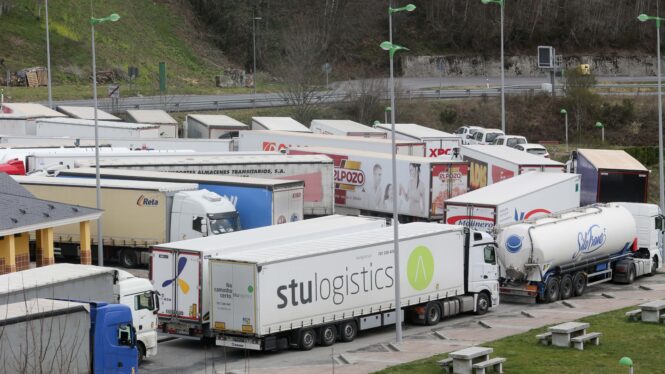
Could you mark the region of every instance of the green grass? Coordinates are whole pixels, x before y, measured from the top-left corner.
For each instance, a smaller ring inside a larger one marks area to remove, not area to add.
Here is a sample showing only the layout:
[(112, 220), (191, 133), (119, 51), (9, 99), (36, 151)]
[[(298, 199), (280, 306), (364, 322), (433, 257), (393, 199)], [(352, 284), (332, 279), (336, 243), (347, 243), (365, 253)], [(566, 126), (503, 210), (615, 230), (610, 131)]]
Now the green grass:
[[(226, 64), (219, 51), (198, 36), (188, 20), (190, 10), (185, 2), (156, 2), (144, 0), (107, 0), (95, 2), (95, 15), (100, 17), (116, 11), (122, 17), (118, 22), (101, 24), (96, 27), (96, 54), (98, 71), (117, 69), (126, 73), (128, 65), (139, 67), (139, 76), (136, 83), (144, 95), (154, 94), (158, 87), (158, 63), (164, 61), (167, 67), (167, 82), (170, 90), (192, 86), (214, 89), (214, 75), (220, 73)], [(91, 71), (91, 34), (88, 22), (90, 15), (90, 2), (82, 0), (50, 0), (49, 5), (51, 56), (54, 85), (89, 86)], [(12, 71), (34, 66), (46, 66), (46, 56), (44, 10), (37, 7), (38, 2), (27, 0), (14, 0), (10, 12), (0, 16), (0, 58), (5, 58), (5, 65)], [(24, 96), (11, 88), (9, 95), (31, 98), (35, 92), (35, 99), (42, 97), (41, 91), (32, 91)], [(66, 94), (76, 88), (66, 88), (62, 98), (69, 98)]]
[[(662, 358), (663, 346), (665, 339), (665, 325), (636, 322), (627, 322), (624, 313), (632, 307), (584, 318), (579, 321), (591, 323), (589, 332), (603, 332), (600, 347), (586, 345), (584, 352), (569, 348), (562, 348), (540, 345), (535, 338), (535, 335), (546, 331), (546, 327), (480, 345), (495, 348), (491, 357), (504, 357), (508, 359), (503, 368), (506, 373), (580, 373), (591, 374), (626, 373), (627, 369), (618, 364), (619, 359), (625, 355), (633, 359), (636, 373), (664, 373)], [(410, 373), (434, 373), (439, 374), (443, 371), (436, 365), (436, 361), (445, 358), (447, 354), (392, 367), (378, 373), (384, 374)]]

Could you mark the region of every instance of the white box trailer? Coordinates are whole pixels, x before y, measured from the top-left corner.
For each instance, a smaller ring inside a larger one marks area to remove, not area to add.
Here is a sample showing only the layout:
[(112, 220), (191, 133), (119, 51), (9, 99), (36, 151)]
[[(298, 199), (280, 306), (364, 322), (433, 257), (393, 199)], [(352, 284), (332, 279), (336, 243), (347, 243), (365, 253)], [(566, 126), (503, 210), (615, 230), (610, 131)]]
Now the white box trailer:
[(5, 103), (0, 104), (0, 133), (7, 135), (14, 135), (19, 136), (30, 135), (34, 135), (34, 128), (35, 120), (39, 118), (46, 118), (67, 117), (65, 114), (58, 112), (40, 104), (32, 103)]
[(508, 147), (488, 145), (463, 145), (460, 149), (460, 158), (465, 161), (469, 161), (469, 190), (475, 190), (512, 177), (518, 175), (533, 171), (538, 171), (552, 173), (561, 173), (565, 172), (565, 165), (559, 162), (524, 152)]
[[(395, 125), (396, 140), (403, 140), (416, 141), (425, 143), (426, 149), (426, 157), (432, 157), (453, 158), (455, 153), (454, 149), (460, 147), (462, 143), (461, 139), (457, 136), (446, 132), (412, 123), (400, 123)], [(373, 127), (387, 132), (389, 140), (391, 138), (392, 128), (391, 124), (377, 124)]]
[(580, 207), (580, 176), (576, 174), (529, 172), (456, 197), (451, 198), (445, 201), (445, 223), (461, 225), (477, 230), (492, 232), (495, 227), (535, 218), (547, 214), (554, 213)]
[(223, 157), (194, 156), (182, 157), (166, 157), (152, 160), (144, 159), (109, 161), (103, 159), (100, 163), (102, 168), (162, 171), (207, 175), (215, 175), (249, 177), (292, 180), (301, 180), (305, 182), (304, 195), (304, 215), (309, 216), (329, 215), (334, 213), (334, 195), (333, 162), (329, 157), (318, 155), (285, 155), (281, 154), (241, 155), (235, 156), (231, 155)]
[(154, 125), (160, 126), (159, 127), (160, 138), (178, 138), (178, 122), (164, 110), (127, 110), (127, 114), (131, 122)]
[[(177, 240), (222, 234), (239, 229), (237, 213), (231, 202), (217, 194), (204, 190), (198, 190), (198, 185), (193, 183), (175, 183), (104, 179), (100, 181), (102, 218), (102, 237), (106, 257), (118, 257), (125, 268), (149, 263), (150, 254), (148, 250), (153, 245)], [(34, 195), (41, 199), (88, 207), (96, 207), (96, 184), (94, 179), (27, 176), (17, 176), (13, 178)], [(79, 256), (80, 228), (77, 223), (54, 228), (53, 237), (56, 245), (64, 255), (75, 257)], [(97, 225), (91, 225), (90, 231), (92, 244), (96, 245), (98, 241)]]
[[(94, 120), (95, 116), (95, 112), (94, 107), (82, 106), (57, 106), (56, 110), (72, 118), (90, 120)], [(98, 121), (121, 121), (122, 119), (116, 116), (102, 110), (97, 109), (97, 117)]]
[(368, 217), (354, 217), (333, 215), (318, 218), (237, 232), (220, 237), (212, 237), (161, 244), (153, 247), (150, 271), (150, 278), (157, 291), (162, 295), (159, 313), (160, 329), (164, 334), (193, 337), (212, 336), (210, 329), (210, 289), (208, 261), (212, 256), (264, 247), (281, 243), (294, 243), (300, 241), (333, 236), (341, 236), (349, 233), (372, 230), (386, 226), (386, 220)]
[[(333, 159), (335, 166), (335, 206), (359, 210), (361, 214), (383, 214), (389, 216), (393, 213), (392, 179), (392, 154), (339, 148), (305, 147), (289, 149), (289, 154), (297, 155), (308, 154), (321, 154)], [(413, 217), (426, 220), (439, 220), (444, 218), (444, 200), (467, 192), (468, 178), (468, 162), (401, 155), (397, 155), (398, 195), (398, 213), (403, 216)]]
[(237, 136), (238, 131), (243, 130), (248, 130), (249, 126), (226, 115), (216, 115), (188, 114), (185, 120), (185, 125), (187, 138), (220, 139), (230, 139)]
[[(101, 153), (100, 151), (100, 163), (107, 163), (142, 160), (161, 160), (165, 159), (169, 161), (203, 157), (217, 157), (232, 156), (236, 157), (243, 156), (265, 155), (265, 152), (197, 152), (190, 150), (170, 150), (166, 149), (154, 150), (131, 150), (127, 148), (110, 148)], [(95, 159), (94, 148), (90, 148), (79, 151), (73, 149), (65, 151), (57, 150), (41, 151), (30, 154), (25, 157), (26, 164), (28, 172), (40, 171), (52, 172), (58, 170), (69, 169), (83, 167), (91, 167), (95, 165)]]
[[(66, 118), (46, 118), (35, 120), (34, 127), (34, 133), (27, 133), (31, 135), (48, 137), (57, 136), (94, 137), (95, 125), (93, 120)], [(103, 121), (98, 121), (99, 138), (112, 138), (116, 137), (129, 138), (159, 138), (159, 126), (123, 122)]]
[[(126, 147), (133, 150), (137, 149), (158, 150), (189, 150), (199, 152), (234, 152), (233, 139), (190, 139), (180, 138), (176, 139), (162, 138), (141, 139), (131, 138), (100, 138), (99, 143), (103, 145), (112, 145), (116, 147)], [(86, 137), (44, 137), (28, 136), (0, 135), (0, 144), (10, 144), (21, 145), (26, 144), (35, 146), (44, 145), (52, 146), (73, 147), (77, 144), (81, 146), (94, 146), (94, 138)]]
[(290, 117), (252, 117), (251, 126), (251, 130), (259, 130), (282, 131), (294, 132), (309, 133), (313, 132), (309, 128)]
[[(391, 154), (393, 149), (391, 140), (330, 135), (297, 133), (281, 131), (243, 131), (239, 133), (238, 146), (238, 151), (283, 151), (290, 148), (301, 147), (327, 147), (352, 149), (375, 152), (381, 152)], [(425, 156), (425, 146), (422, 142), (404, 141), (396, 141), (397, 154), (416, 156)]]
[(370, 138), (387, 139), (387, 133), (354, 121), (348, 120), (336, 120), (316, 119), (311, 121), (310, 128), (313, 133), (342, 136), (356, 136)]
[[(211, 304), (211, 327), (217, 334), (217, 345), (257, 350), (273, 350), (294, 346), (307, 351), (315, 345), (333, 345), (336, 340), (351, 341), (356, 337), (358, 331), (395, 323), (397, 317), (394, 309), (395, 285), (394, 233), (392, 227), (286, 245), (282, 245), (221, 255), (210, 260)], [(430, 325), (437, 324), (442, 316), (474, 311), (480, 315), (498, 304), (498, 279), (493, 239), (489, 234), (471, 231), (461, 226), (417, 222), (400, 225), (399, 285), (404, 314), (414, 316), (412, 321)]]

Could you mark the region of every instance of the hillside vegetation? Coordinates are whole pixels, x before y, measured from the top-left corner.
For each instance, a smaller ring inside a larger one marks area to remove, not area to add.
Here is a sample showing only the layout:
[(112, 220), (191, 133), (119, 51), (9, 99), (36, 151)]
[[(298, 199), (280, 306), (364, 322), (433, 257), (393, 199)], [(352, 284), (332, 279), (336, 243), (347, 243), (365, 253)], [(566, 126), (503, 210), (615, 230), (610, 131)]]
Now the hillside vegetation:
[[(157, 1), (135, 0), (98, 0), (93, 3), (95, 16), (102, 17), (114, 12), (122, 17), (117, 23), (105, 23), (96, 27), (96, 54), (98, 71), (114, 70), (121, 76), (126, 75), (128, 66), (139, 67), (139, 75), (136, 84), (148, 87), (158, 87), (157, 73), (159, 61), (166, 62), (169, 88), (187, 85), (213, 84), (214, 76), (226, 62), (220, 51), (206, 40), (199, 31), (189, 3), (185, 0)], [(90, 1), (78, 0), (50, 0), (49, 5), (49, 15), (51, 54), (53, 77), (56, 84), (89, 84), (91, 80), (91, 32), (89, 22), (91, 11)], [(43, 1), (31, 0), (0, 0), (0, 59), (4, 59), (4, 65), (12, 71), (34, 66), (46, 66), (45, 19)], [(0, 72), (4, 78), (4, 69), (0, 65)]]

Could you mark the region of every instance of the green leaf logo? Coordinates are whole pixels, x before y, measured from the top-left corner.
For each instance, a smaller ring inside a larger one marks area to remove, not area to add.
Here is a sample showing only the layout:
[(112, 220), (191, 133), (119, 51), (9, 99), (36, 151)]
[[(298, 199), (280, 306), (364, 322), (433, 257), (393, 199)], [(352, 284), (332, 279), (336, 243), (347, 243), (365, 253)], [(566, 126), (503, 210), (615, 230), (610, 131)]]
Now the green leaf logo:
[(434, 268), (434, 260), (430, 250), (424, 246), (419, 246), (414, 249), (409, 257), (407, 264), (407, 277), (410, 285), (416, 290), (423, 290), (428, 287), (433, 278)]
[(249, 285), (247, 289), (249, 294), (253, 293), (254, 289), (252, 285)]

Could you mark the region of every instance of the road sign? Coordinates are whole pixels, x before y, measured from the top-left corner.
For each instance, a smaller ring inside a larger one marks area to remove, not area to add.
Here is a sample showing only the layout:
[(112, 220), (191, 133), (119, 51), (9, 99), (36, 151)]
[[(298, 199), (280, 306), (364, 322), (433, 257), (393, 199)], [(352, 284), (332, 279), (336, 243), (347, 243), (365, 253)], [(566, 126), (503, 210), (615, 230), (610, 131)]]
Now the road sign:
[(442, 72), (444, 71), (444, 62), (442, 58), (440, 58), (436, 60), (436, 67), (437, 71)]
[(332, 71), (332, 65), (329, 63), (327, 62), (323, 64), (322, 69), (325, 74), (330, 74)]
[(120, 98), (120, 85), (118, 84), (112, 84), (108, 85), (108, 97), (113, 99), (117, 99)]
[(555, 68), (555, 49), (550, 46), (538, 46), (538, 67), (542, 69), (551, 69)]

